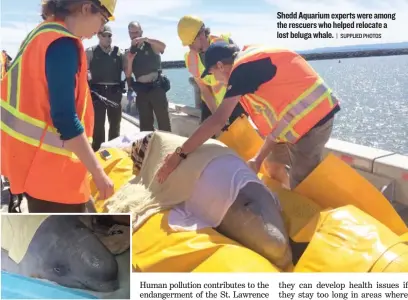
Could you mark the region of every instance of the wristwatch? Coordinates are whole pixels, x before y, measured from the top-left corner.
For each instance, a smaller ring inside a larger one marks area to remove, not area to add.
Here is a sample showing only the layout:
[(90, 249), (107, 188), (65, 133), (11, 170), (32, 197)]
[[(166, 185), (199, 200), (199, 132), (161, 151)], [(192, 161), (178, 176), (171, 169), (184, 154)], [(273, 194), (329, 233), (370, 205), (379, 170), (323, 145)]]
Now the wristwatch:
[(181, 147), (177, 147), (175, 153), (176, 151), (177, 156), (178, 154), (182, 159), (186, 159), (187, 158), (187, 154), (186, 154), (182, 152), (182, 148)]

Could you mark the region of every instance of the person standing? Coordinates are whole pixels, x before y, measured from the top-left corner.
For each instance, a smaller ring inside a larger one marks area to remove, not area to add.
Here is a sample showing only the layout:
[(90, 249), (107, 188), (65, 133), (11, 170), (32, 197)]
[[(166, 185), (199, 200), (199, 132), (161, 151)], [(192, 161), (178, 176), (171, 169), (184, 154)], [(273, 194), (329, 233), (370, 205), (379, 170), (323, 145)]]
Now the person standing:
[[(215, 112), (217, 108), (221, 103), (226, 92), (226, 88), (224, 84), (216, 80), (213, 75), (209, 74), (202, 79), (201, 75), (204, 70), (204, 60), (205, 52), (212, 43), (219, 41), (224, 41), (232, 45), (235, 45), (238, 52), (239, 49), (228, 35), (223, 35), (217, 36), (210, 34), (210, 29), (206, 27), (204, 23), (199, 17), (187, 15), (181, 18), (178, 24), (178, 34), (183, 46), (188, 46), (189, 50), (185, 55), (185, 63), (189, 72), (193, 77), (201, 93), (201, 123)], [(242, 106), (238, 104), (232, 113), (229, 119), (231, 125), (236, 118), (246, 113)]]
[(99, 44), (95, 46), (91, 47), (86, 50), (88, 65), (90, 86), (91, 90), (117, 104), (115, 107), (106, 104), (97, 99), (98, 95), (92, 94), (95, 114), (95, 123), (93, 135), (93, 141), (92, 146), (94, 151), (98, 151), (102, 143), (105, 142), (105, 125), (106, 113), (108, 117), (109, 127), (108, 140), (112, 140), (120, 135), (120, 127), (122, 112), (121, 102), (122, 98), (122, 93), (124, 86), (121, 79), (122, 71), (125, 71), (124, 66), (123, 54), (117, 46), (112, 46), (112, 30), (106, 24), (98, 34)]
[[(156, 117), (159, 130), (166, 131), (171, 131), (170, 119), (168, 109), (168, 100), (166, 94), (170, 87), (170, 83), (167, 77), (162, 74), (161, 65), (161, 55), (165, 52), (166, 45), (161, 41), (143, 36), (143, 31), (141, 25), (137, 22), (131, 22), (128, 26), (129, 35), (131, 40), (131, 46), (126, 55), (126, 75), (128, 87), (133, 87), (128, 92), (128, 97), (133, 90), (136, 94), (136, 106), (139, 114), (140, 126), (140, 131), (154, 131), (154, 114)], [(133, 74), (135, 81), (131, 80)]]
[(335, 115), (340, 109), (339, 101), (316, 71), (298, 54), (290, 50), (253, 46), (249, 46), (238, 52), (224, 41), (210, 45), (205, 56), (205, 70), (201, 75), (214, 74), (217, 80), (225, 83), (228, 87), (225, 98), (215, 114), (208, 118), (177, 151), (169, 155), (163, 165), (158, 172), (159, 181), (163, 182), (169, 175), (188, 154), (194, 151), (213, 135), (221, 130), (222, 126), (237, 104), (241, 102), (256, 126), (260, 134), (265, 137), (265, 142), (255, 157), (248, 161), (249, 166), (258, 174), (263, 161), (272, 154), (272, 159), (282, 166), (287, 162), (282, 160), (287, 158), (290, 166), (289, 177), (289, 188), (293, 189), (309, 175), (322, 160), (324, 148), (331, 135)]
[(70, 213), (85, 212), (87, 204), (92, 204), (89, 177), (90, 172), (102, 199), (106, 199), (114, 194), (113, 184), (98, 161), (89, 142), (93, 132), (94, 115), (87, 78), (87, 68), (86, 57), (82, 42), (82, 38), (92, 38), (106, 22), (114, 19), (113, 15), (117, 0), (42, 0), (42, 22), (28, 34), (10, 68), (1, 82), (2, 87), (11, 87), (1, 89), (1, 138), (2, 142), (1, 155), (1, 173), (9, 179), (11, 192), (15, 195), (26, 194), (29, 213)]

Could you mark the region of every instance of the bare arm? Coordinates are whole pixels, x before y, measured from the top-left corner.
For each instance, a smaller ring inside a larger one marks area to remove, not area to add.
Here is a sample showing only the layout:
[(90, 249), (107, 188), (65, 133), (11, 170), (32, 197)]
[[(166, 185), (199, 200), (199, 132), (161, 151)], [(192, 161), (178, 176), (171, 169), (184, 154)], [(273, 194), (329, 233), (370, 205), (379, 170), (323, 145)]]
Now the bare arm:
[(201, 80), (196, 78), (194, 78), (194, 79), (197, 84), (199, 88), (202, 93), (202, 96), (205, 103), (206, 103), (212, 114), (214, 114), (217, 109), (216, 102), (211, 89), (208, 85), (203, 84)]
[(262, 146), (258, 152), (255, 157), (257, 161), (262, 162), (264, 161), (271, 151), (273, 146), (276, 142), (272, 135), (268, 135), (264, 141), (264, 142)]
[(114, 186), (112, 182), (109, 178), (105, 173), (101, 165), (97, 160), (96, 156), (91, 147), (84, 132), (82, 134), (64, 142), (65, 148), (73, 152), (81, 161), (92, 175), (93, 180), (99, 192), (98, 199), (106, 199), (113, 195), (114, 191)]
[(86, 137), (85, 133), (84, 133), (64, 142), (64, 146), (67, 150), (71, 151), (76, 154), (76, 155), (86, 167), (89, 172), (94, 176), (104, 172), (102, 167), (99, 163)]
[(165, 50), (166, 46), (166, 44), (158, 40), (154, 39), (147, 38), (147, 40), (146, 40), (152, 47), (154, 51), (158, 54), (163, 54)]
[(232, 113), (235, 107), (238, 103), (240, 99), (240, 95), (235, 97), (227, 98), (223, 100), (221, 104), (218, 108), (213, 115), (206, 119), (200, 126), (183, 145), (182, 148), (183, 152), (187, 154), (193, 152), (199, 147), (206, 141), (216, 134), (220, 132), (225, 124)]

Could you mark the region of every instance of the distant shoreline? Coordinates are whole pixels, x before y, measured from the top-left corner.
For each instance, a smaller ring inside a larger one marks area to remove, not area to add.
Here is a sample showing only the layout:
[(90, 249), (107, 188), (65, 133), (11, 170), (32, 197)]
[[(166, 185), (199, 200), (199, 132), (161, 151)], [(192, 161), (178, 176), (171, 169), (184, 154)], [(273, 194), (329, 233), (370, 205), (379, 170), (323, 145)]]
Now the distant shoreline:
[[(307, 60), (325, 60), (338, 59), (357, 58), (362, 57), (383, 56), (408, 55), (408, 48), (404, 48), (400, 49), (386, 49), (370, 50), (348, 51), (341, 51), (318, 53), (301, 53), (299, 54)], [(185, 68), (185, 62), (181, 60), (176, 61), (162, 61), (162, 68), (166, 69)]]

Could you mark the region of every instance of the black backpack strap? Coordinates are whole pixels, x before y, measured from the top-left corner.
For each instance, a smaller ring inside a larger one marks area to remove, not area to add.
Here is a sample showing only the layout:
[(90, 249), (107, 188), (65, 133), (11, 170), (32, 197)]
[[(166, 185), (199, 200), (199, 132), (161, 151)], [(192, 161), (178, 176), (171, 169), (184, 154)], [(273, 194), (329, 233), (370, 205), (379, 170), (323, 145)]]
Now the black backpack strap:
[(93, 59), (95, 55), (95, 52), (98, 46), (98, 45), (94, 46), (93, 46), (86, 49), (86, 52), (88, 52), (88, 50), (91, 50), (92, 54), (92, 57), (90, 61), (89, 62), (89, 66), (90, 66)]
[(112, 52), (111, 53), (112, 58), (113, 57), (118, 56), (119, 48), (116, 46), (115, 45)]

